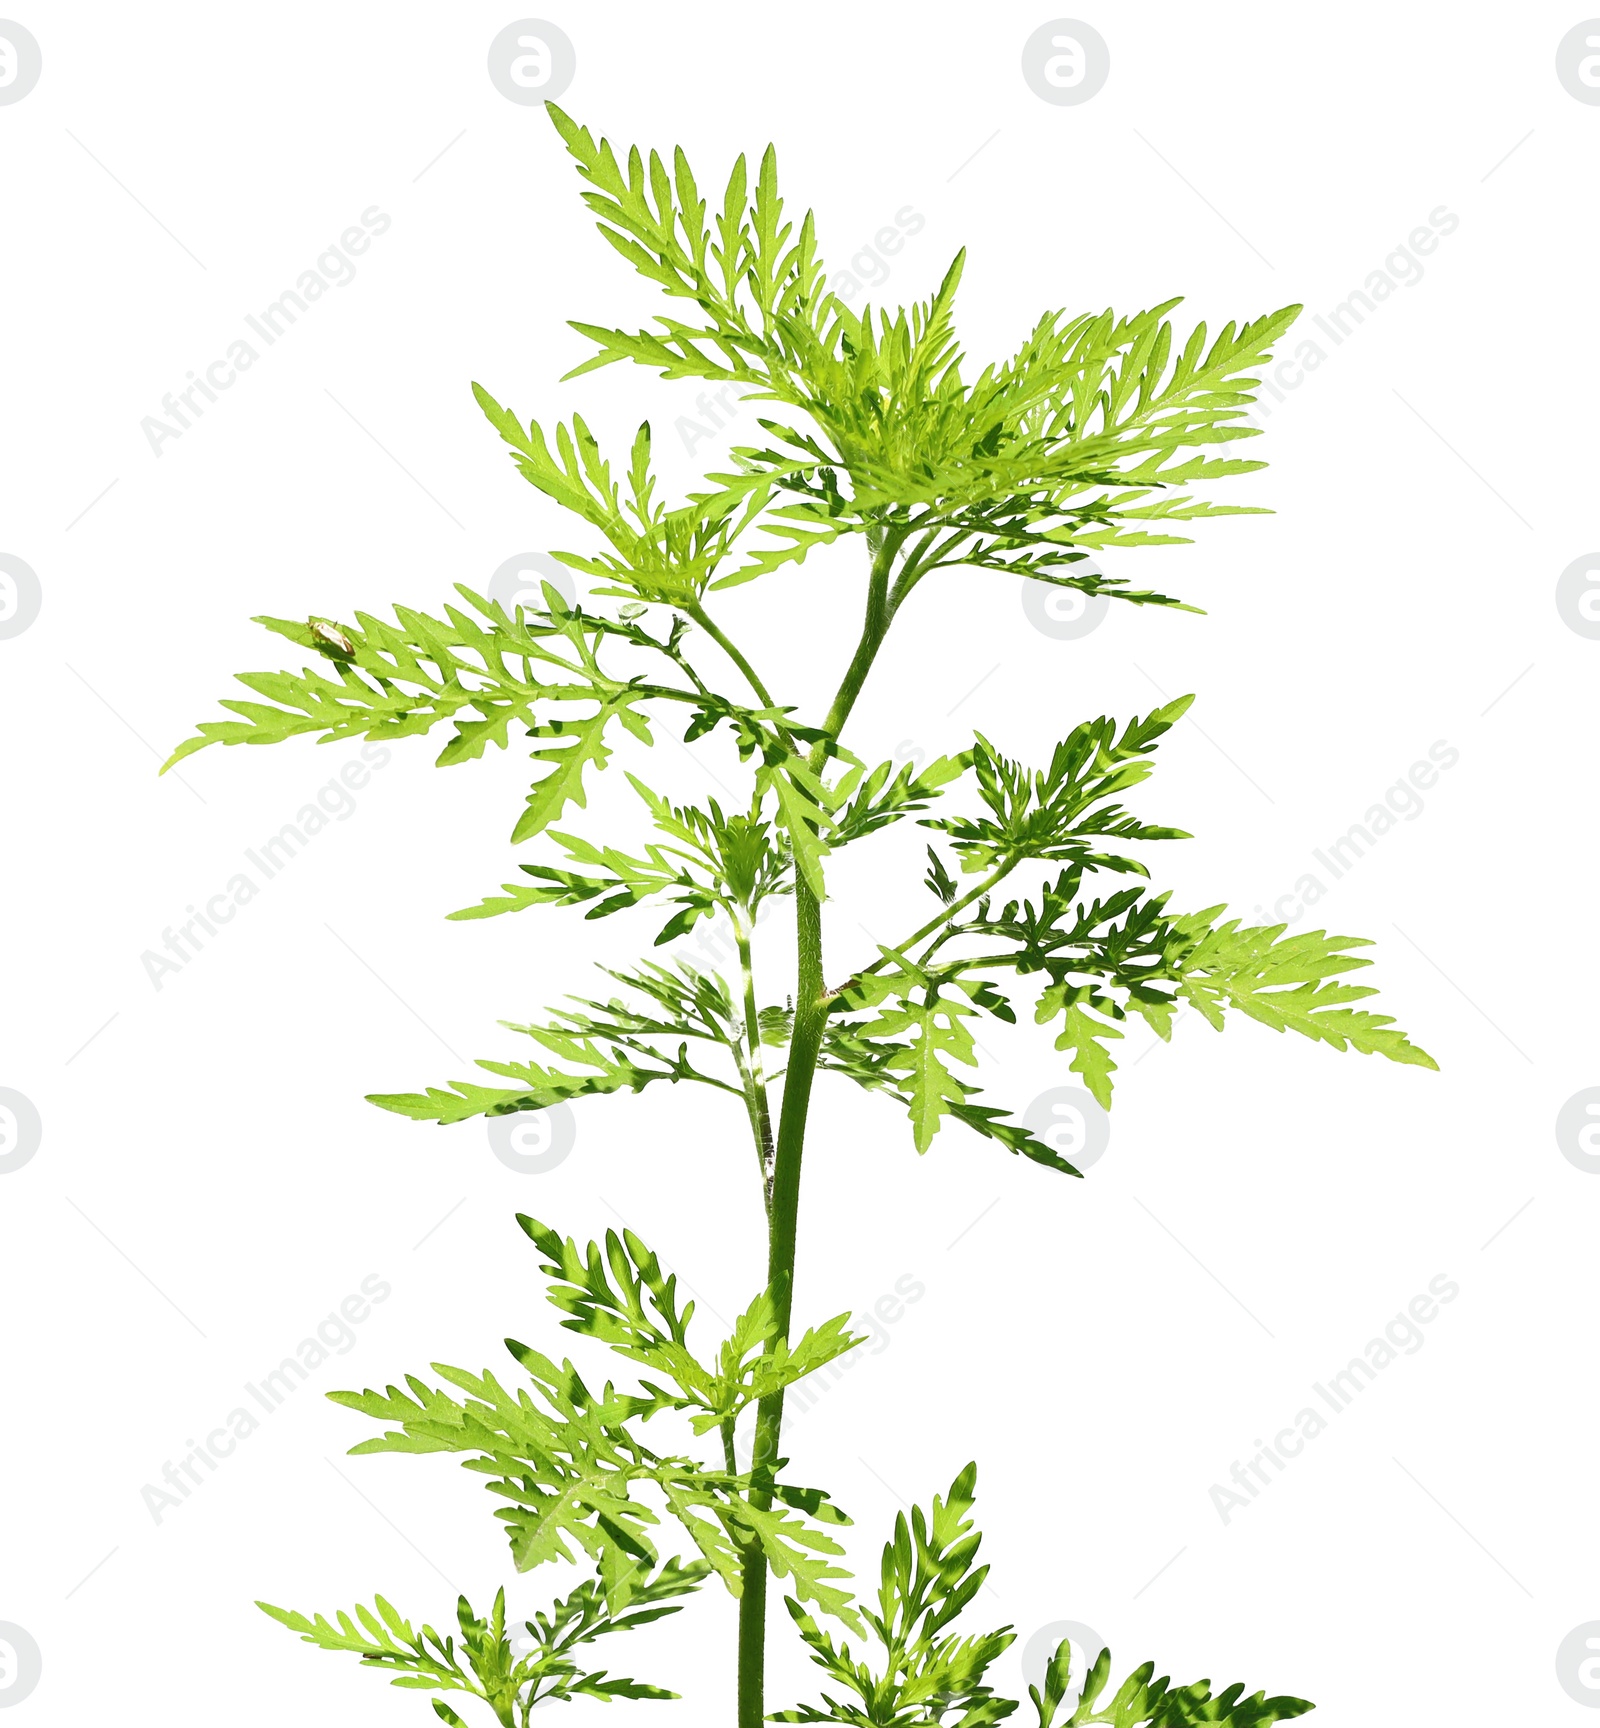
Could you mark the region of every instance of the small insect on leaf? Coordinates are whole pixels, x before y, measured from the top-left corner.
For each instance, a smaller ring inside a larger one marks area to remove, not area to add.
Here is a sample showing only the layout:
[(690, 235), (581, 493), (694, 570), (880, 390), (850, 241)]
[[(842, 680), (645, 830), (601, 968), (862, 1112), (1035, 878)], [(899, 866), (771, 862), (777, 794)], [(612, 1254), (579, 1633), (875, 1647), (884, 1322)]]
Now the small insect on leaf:
[(356, 652), (356, 645), (339, 625), (330, 620), (313, 616), (308, 619), (308, 627), (317, 647), (323, 652), (336, 659), (354, 659)]

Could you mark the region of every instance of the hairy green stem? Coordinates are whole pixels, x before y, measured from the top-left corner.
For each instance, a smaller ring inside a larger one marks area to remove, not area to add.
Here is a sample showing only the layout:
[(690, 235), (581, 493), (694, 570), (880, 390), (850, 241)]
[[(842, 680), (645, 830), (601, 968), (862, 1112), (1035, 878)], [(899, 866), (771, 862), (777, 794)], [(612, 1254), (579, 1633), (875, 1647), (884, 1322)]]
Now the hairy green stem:
[[(895, 606), (904, 594), (897, 594), (892, 604), (889, 589), (889, 574), (896, 554), (907, 534), (903, 529), (886, 533), (875, 551), (869, 578), (866, 614), (860, 639), (824, 723), (824, 729), (835, 741), (852, 710), (892, 621)], [(826, 756), (826, 741), (820, 741), (812, 750), (809, 765), (814, 771), (820, 768)]]
[(764, 1199), (770, 1215), (775, 1165), (775, 1154), (766, 1083), (751, 950), (751, 929), (743, 918), (736, 914), (734, 920), (742, 982), (746, 1056), (741, 1060), (752, 1129), (762, 1173)]
[[(791, 1319), (801, 1167), (809, 1101), (827, 1013), (823, 984), (820, 904), (802, 878), (796, 881), (798, 972), (795, 1015), (777, 1133), (775, 1167), (769, 1218), (768, 1284), (776, 1316), (775, 1341), (787, 1338)], [(759, 1548), (751, 1548), (743, 1558), (739, 1622), (739, 1728), (759, 1728), (764, 1716), (764, 1651), (768, 1563)], [(769, 1483), (778, 1458), (784, 1400), (781, 1390), (762, 1399), (758, 1407), (750, 1500), (761, 1511), (773, 1503)]]
[[(795, 1010), (777, 1132), (769, 1222), (768, 1284), (778, 1325), (769, 1349), (787, 1338), (791, 1322), (801, 1171), (810, 1099), (829, 1008), (824, 976), (820, 901), (798, 872), (795, 889), (797, 929), (797, 976)], [(889, 579), (895, 556), (906, 535), (903, 530), (872, 537), (873, 553), (863, 631), (824, 724), (830, 739), (837, 739), (864, 685), (903, 593), (891, 597)], [(738, 1640), (738, 1728), (759, 1728), (764, 1719), (764, 1664), (768, 1566), (759, 1548), (750, 1548), (743, 1557)], [(764, 1397), (758, 1405), (750, 1500), (761, 1511), (771, 1507), (770, 1481), (779, 1455), (784, 1401), (782, 1390)], [(814, 772), (825, 762), (827, 739), (814, 746), (809, 763)], [(768, 699), (749, 671), (753, 689)]]
[(683, 605), (682, 610), (719, 645), (739, 669), (762, 703), (769, 708), (774, 705), (770, 694), (746, 657), (731, 640), (715, 623), (699, 602)]

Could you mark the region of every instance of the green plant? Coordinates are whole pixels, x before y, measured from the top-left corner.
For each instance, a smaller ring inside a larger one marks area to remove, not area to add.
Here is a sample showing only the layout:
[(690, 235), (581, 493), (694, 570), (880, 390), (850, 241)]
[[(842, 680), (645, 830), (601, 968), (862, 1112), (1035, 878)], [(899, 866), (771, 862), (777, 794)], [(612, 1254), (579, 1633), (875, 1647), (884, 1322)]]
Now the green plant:
[[(656, 907), (658, 946), (712, 917), (732, 925), (738, 976), (650, 962), (610, 974), (622, 989), (515, 1028), (535, 1053), (479, 1065), (495, 1078), (372, 1099), (406, 1117), (449, 1124), (669, 1081), (731, 1092), (745, 1110), (768, 1230), (768, 1278), (728, 1337), (708, 1353), (688, 1341), (693, 1305), (631, 1232), (583, 1246), (523, 1217), (564, 1323), (641, 1367), (637, 1391), (590, 1390), (573, 1367), (511, 1341), (525, 1384), (439, 1367), (442, 1382), (334, 1396), (387, 1428), (355, 1451), (452, 1452), (490, 1480), (518, 1570), (582, 1556), (595, 1576), (529, 1629), (532, 1654), (514, 1655), (500, 1599), (487, 1623), (460, 1604), (461, 1645), (411, 1628), (386, 1604), (331, 1623), (267, 1609), (310, 1641), (399, 1672), (396, 1685), (474, 1693), (511, 1724), (543, 1697), (662, 1695), (582, 1670), (572, 1655), (589, 1638), (640, 1623), (714, 1571), (738, 1603), (738, 1722), (762, 1721), (767, 1579), (780, 1577), (805, 1645), (849, 1701), (790, 1709), (776, 1720), (891, 1725), (998, 1722), (1019, 1707), (983, 1682), (1010, 1629), (972, 1638), (950, 1630), (978, 1589), (970, 1466), (929, 1513), (897, 1522), (875, 1611), (856, 1603), (830, 1529), (846, 1521), (823, 1492), (789, 1482), (780, 1452), (785, 1389), (857, 1344), (844, 1314), (797, 1334), (792, 1315), (800, 1180), (813, 1079), (826, 1070), (903, 1104), (920, 1153), (949, 1120), (1066, 1176), (1072, 1165), (976, 1089), (974, 1023), (1016, 1017), (1008, 989), (1034, 987), (1035, 1011), (1094, 1097), (1109, 1105), (1120, 1028), (1135, 1015), (1166, 1040), (1184, 1004), (1219, 1028), (1229, 1010), (1334, 1046), (1434, 1066), (1386, 1017), (1359, 1006), (1357, 939), (1244, 925), (1219, 906), (1178, 913), (1125, 848), (1183, 836), (1125, 808), (1190, 697), (1126, 722), (1088, 719), (1031, 768), (985, 740), (919, 769), (852, 754), (843, 731), (895, 618), (933, 571), (962, 569), (977, 584), (1018, 576), (1143, 605), (1181, 604), (1091, 565), (1090, 553), (1175, 541), (1170, 525), (1237, 511), (1187, 490), (1261, 467), (1214, 451), (1254, 430), (1240, 423), (1259, 369), (1299, 308), (1178, 340), (1163, 305), (1134, 316), (1045, 314), (1014, 356), (967, 381), (951, 324), (959, 255), (930, 300), (894, 314), (854, 313), (826, 288), (812, 219), (786, 220), (770, 148), (751, 183), (742, 157), (711, 214), (684, 157), (618, 155), (551, 106), (606, 240), (686, 311), (639, 333), (575, 324), (596, 350), (571, 376), (627, 359), (674, 377), (724, 381), (786, 416), (678, 506), (658, 496), (647, 423), (615, 470), (580, 417), (548, 435), (473, 387), (524, 478), (587, 524), (604, 549), (554, 554), (590, 581), (586, 600), (507, 610), (464, 587), (443, 613), (259, 622), (320, 658), (307, 670), (242, 676), (252, 694), (177, 750), (296, 737), (395, 739), (445, 726), (444, 766), (529, 736), (538, 775), (511, 838), (546, 836), (564, 852), (453, 917), (484, 919), (538, 906), (584, 907), (588, 919)], [(707, 608), (713, 593), (786, 571), (849, 535), (866, 541), (864, 623), (829, 710), (818, 720), (781, 701)], [(727, 729), (749, 774), (738, 806), (676, 804), (630, 775), (656, 836), (633, 852), (557, 828), (626, 735), (643, 746), (677, 712), (687, 744)], [(927, 848), (933, 911), (898, 941), (824, 973), (822, 906), (832, 857), (909, 816), (942, 840)], [(1169, 1687), (1142, 1667), (1107, 1701), (1108, 1657), (1099, 1659), (1065, 1722), (1270, 1724), (1310, 1709), (1303, 1701)], [(763, 1001), (755, 963), (757, 914), (777, 895), (794, 900), (793, 999)], [(1043, 1728), (1058, 1721), (1069, 1683), (1065, 1645), (1032, 1700)], [(665, 1518), (679, 1525), (700, 1558), (662, 1563), (653, 1534)], [(640, 1433), (657, 1416), (678, 1421), (676, 1450), (652, 1450)], [(881, 1645), (876, 1663), (855, 1658), (825, 1622)], [(960, 785), (973, 793), (961, 815), (923, 815)], [(1018, 870), (1043, 868), (1032, 889), (995, 893)], [(753, 1423), (749, 1468), (741, 1468), (735, 1439)]]

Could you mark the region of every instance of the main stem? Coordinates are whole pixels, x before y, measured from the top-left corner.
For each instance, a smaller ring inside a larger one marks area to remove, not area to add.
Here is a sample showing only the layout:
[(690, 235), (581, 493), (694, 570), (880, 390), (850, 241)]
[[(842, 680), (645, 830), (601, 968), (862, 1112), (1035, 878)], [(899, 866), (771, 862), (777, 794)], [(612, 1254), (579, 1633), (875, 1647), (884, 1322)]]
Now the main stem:
[(769, 1110), (752, 959), (750, 926), (744, 913), (737, 910), (733, 916), (741, 974), (743, 1010), (745, 1029), (745, 1053), (740, 1062), (753, 1137), (760, 1165), (765, 1205), (770, 1216), (775, 1168), (775, 1152)]
[[(786, 1339), (790, 1328), (802, 1159), (811, 1093), (829, 1007), (824, 977), (820, 902), (798, 871), (795, 890), (797, 925), (797, 978), (794, 1017), (778, 1127), (769, 1220), (768, 1286), (777, 1321), (776, 1337)], [(888, 577), (904, 533), (885, 537), (874, 544), (866, 613), (861, 636), (824, 725), (829, 738), (836, 739), (857, 699), (907, 585), (891, 596)], [(764, 1656), (768, 1568), (762, 1549), (753, 1544), (743, 1556), (738, 1639), (738, 1728), (759, 1728), (764, 1719)], [(750, 1501), (760, 1511), (772, 1505), (771, 1482), (779, 1454), (784, 1400), (781, 1390), (763, 1399), (758, 1407)], [(815, 772), (827, 758), (825, 740), (813, 748), (809, 764)]]

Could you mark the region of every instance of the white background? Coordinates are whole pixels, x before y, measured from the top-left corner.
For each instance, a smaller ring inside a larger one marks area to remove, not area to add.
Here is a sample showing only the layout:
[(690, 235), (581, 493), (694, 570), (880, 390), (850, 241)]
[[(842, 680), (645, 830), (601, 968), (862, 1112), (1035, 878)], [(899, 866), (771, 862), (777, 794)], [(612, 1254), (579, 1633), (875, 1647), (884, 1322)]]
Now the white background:
[[(893, 1105), (823, 1082), (804, 1189), (800, 1315), (868, 1308), (907, 1274), (927, 1292), (793, 1433), (794, 1476), (828, 1486), (856, 1518), (851, 1552), (871, 1570), (893, 1512), (978, 1458), (994, 1623), (1087, 1622), (1130, 1664), (1310, 1696), (1330, 1728), (1581, 1721), (1555, 1674), (1559, 1641), (1597, 1615), (1592, 1372), (1600, 1183), (1559, 1153), (1555, 1113), (1596, 1074), (1592, 860), (1597, 656), (1556, 611), (1556, 576), (1594, 546), (1593, 192), (1600, 110), (1571, 98), (1554, 69), (1575, 11), (1094, 4), (1112, 71), (1092, 102), (1050, 106), (1023, 83), (1020, 50), (1050, 10), (829, 4), (554, 10), (578, 55), (564, 107), (618, 141), (685, 147), (714, 197), (734, 153), (776, 140), (792, 209), (812, 205), (837, 268), (907, 205), (926, 218), (874, 298), (927, 294), (958, 245), (971, 248), (959, 323), (974, 368), (1013, 349), (1042, 308), (1133, 310), (1177, 294), (1213, 324), (1303, 300), (1301, 339), (1442, 205), (1460, 222), (1405, 285), (1271, 408), (1263, 472), (1227, 494), (1278, 513), (1201, 526), (1196, 546), (1117, 554), (1112, 569), (1204, 605), (1207, 617), (1121, 609), (1079, 641), (1032, 629), (1012, 583), (947, 571), (919, 591), (851, 727), (864, 756), (960, 749), (975, 725), (1011, 751), (1041, 754), (1078, 719), (1200, 693), (1138, 807), (1198, 835), (1151, 860), (1181, 906), (1270, 907), (1439, 740), (1460, 759), (1299, 924), (1372, 936), (1384, 1006), (1441, 1062), (1439, 1075), (1190, 1018), (1167, 1049), (1126, 1044), (1110, 1149), (1084, 1183), (1060, 1179), (951, 1127), (919, 1161)], [(352, 750), (208, 751), (161, 780), (156, 764), (244, 670), (300, 662), (248, 619), (439, 603), (520, 552), (580, 543), (514, 472), (468, 395), (471, 378), (545, 423), (578, 407), (613, 442), (647, 414), (675, 485), (697, 473), (674, 432), (697, 390), (624, 367), (560, 385), (588, 349), (564, 320), (643, 324), (658, 302), (597, 237), (544, 114), (501, 97), (484, 64), (507, 7), (126, 8), (15, 3), (44, 52), (38, 88), (0, 113), (7, 228), (3, 550), (38, 572), (42, 613), (0, 649), (7, 765), (7, 966), (0, 1078), (41, 1112), (40, 1153), (0, 1183), (0, 1297), (6, 1317), (0, 1615), (38, 1640), (45, 1676), (17, 1723), (422, 1723), (428, 1704), (292, 1640), (251, 1599), (329, 1611), (380, 1590), (414, 1618), (448, 1619), (457, 1586), (483, 1602), (511, 1571), (481, 1488), (445, 1461), (342, 1458), (368, 1426), (318, 1396), (444, 1362), (497, 1365), (507, 1332), (560, 1351), (515, 1209), (585, 1236), (625, 1218), (724, 1316), (749, 1299), (762, 1263), (757, 1199), (735, 1102), (668, 1091), (581, 1107), (575, 1153), (544, 1177), (496, 1163), (479, 1124), (438, 1131), (371, 1110), (362, 1094), (441, 1083), (518, 1046), (501, 1028), (643, 948), (655, 926), (552, 912), (465, 926), (441, 918), (507, 879), (527, 765), (518, 750), (442, 775), (416, 740), (186, 967), (154, 986), (141, 959), (327, 783)], [(723, 616), (787, 699), (819, 712), (854, 636), (863, 578), (854, 544), (728, 596)], [(371, 1273), (393, 1288), (338, 1356), (158, 1525), (140, 1493)], [(1440, 1273), (1461, 1295), (1289, 1469), (1225, 1525), (1209, 1493)], [(141, 425), (374, 204), (393, 226), (197, 423), (153, 454)], [(733, 1605), (711, 1588), (681, 1616), (600, 1651), (613, 1667), (683, 1691), (661, 1724), (731, 1719)], [(908, 921), (919, 842), (909, 830), (837, 870), (827, 924), (840, 968)], [(1068, 1077), (1044, 1033), (993, 1038), (992, 1096), (1017, 1108)], [(645, 771), (680, 797), (716, 790), (665, 729)], [(772, 1707), (816, 1692), (783, 1629), (772, 1637)], [(597, 836), (636, 820), (615, 771), (579, 822)], [(511, 1578), (526, 1613), (558, 1580)]]

